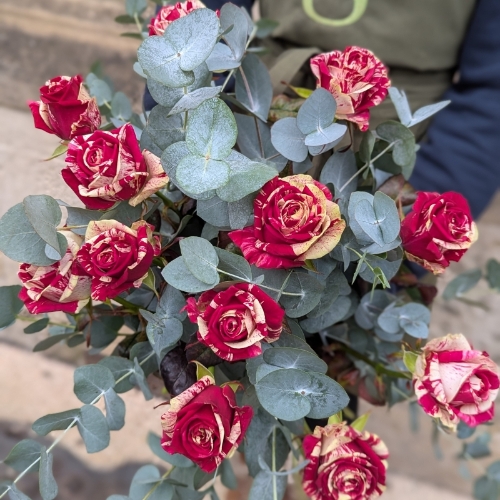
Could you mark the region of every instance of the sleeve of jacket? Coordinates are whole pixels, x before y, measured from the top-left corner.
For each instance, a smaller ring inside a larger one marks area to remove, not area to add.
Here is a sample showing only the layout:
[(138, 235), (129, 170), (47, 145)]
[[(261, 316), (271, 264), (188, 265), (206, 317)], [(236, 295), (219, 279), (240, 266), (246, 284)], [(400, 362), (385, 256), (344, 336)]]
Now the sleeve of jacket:
[[(219, 9), (226, 3), (230, 0), (202, 0), (205, 6), (213, 10)], [(238, 6), (246, 8), (249, 13), (255, 0), (231, 0), (231, 4), (232, 3)]]
[(453, 190), (462, 193), (468, 200), (475, 217), (479, 216), (491, 200), (500, 184), (500, 0), (479, 0), (463, 45), (459, 62), (460, 81), (448, 90), (443, 98), (451, 100), (451, 104), (436, 115), (428, 131), (428, 140), (418, 153), (416, 166), (410, 182), (417, 190), (445, 192)]

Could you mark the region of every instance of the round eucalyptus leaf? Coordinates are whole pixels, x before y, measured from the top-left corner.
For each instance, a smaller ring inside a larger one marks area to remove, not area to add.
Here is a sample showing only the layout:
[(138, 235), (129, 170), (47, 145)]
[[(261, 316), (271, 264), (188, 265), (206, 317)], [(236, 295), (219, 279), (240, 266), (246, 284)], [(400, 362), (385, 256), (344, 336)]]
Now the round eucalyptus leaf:
[(190, 113), (187, 125), (186, 142), (191, 153), (204, 157), (206, 159), (223, 160), (227, 158), (231, 152), (232, 148), (236, 142), (237, 134), (237, 128), (235, 119), (233, 114), (229, 107), (221, 100), (217, 98), (205, 100), (196, 110)]
[(188, 155), (183, 158), (178, 165), (175, 173), (177, 182), (183, 191), (192, 193), (196, 195), (211, 191), (221, 187), (228, 183), (230, 176), (230, 166), (226, 161), (210, 159), (204, 157), (193, 155)]
[(191, 273), (198, 279), (206, 283), (210, 284), (218, 281), (218, 275), (217, 266), (219, 262), (218, 256), (212, 244), (203, 238), (193, 236), (180, 240), (180, 246), (182, 257)]
[(317, 355), (310, 352), (295, 348), (283, 347), (278, 347), (266, 350), (263, 354), (264, 361), (269, 364), (283, 368), (293, 368), (310, 372), (326, 373), (328, 368), (325, 362), (318, 357)]
[[(335, 113), (337, 108), (335, 99), (329, 91), (320, 87), (315, 90), (306, 100), (300, 108), (297, 117), (297, 125), (301, 132), (306, 135), (312, 134), (326, 129), (333, 124)], [(331, 141), (321, 143), (324, 144)]]
[(271, 141), (276, 150), (286, 158), (295, 162), (303, 162), (307, 157), (308, 153), (308, 149), (304, 142), (306, 136), (298, 128), (296, 118), (291, 117), (287, 117), (276, 122), (271, 129)]
[(270, 373), (257, 382), (255, 386), (258, 398), (264, 409), (277, 418), (288, 420), (297, 420), (309, 414), (311, 410), (311, 404), (306, 395), (312, 383), (312, 378), (309, 373), (293, 369), (280, 369)]

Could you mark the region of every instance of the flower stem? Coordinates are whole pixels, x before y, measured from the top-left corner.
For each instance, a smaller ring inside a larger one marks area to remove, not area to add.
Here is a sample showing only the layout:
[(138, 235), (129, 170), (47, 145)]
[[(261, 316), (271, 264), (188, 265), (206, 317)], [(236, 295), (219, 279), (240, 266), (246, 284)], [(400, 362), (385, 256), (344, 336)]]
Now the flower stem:
[[(78, 418), (74, 418), (73, 420), (64, 431), (51, 445), (47, 450), (47, 453), (53, 450), (59, 443), (64, 437), (70, 429), (76, 425)], [(35, 460), (18, 475), (12, 482), (15, 484), (25, 475), (40, 461), (40, 457)], [(131, 370), (115, 381), (114, 388), (119, 383), (127, 378), (134, 373), (134, 370)], [(142, 360), (139, 364), (141, 366), (146, 363), (149, 359), (155, 355), (155, 353), (153, 350), (147, 357)], [(99, 394), (90, 404), (92, 405), (96, 404), (101, 398), (103, 394)], [(0, 494), (0, 499), (4, 497), (10, 490), (12, 488), (8, 487), (4, 492)], [(173, 470), (172, 468), (170, 472)]]
[(172, 473), (175, 468), (175, 466), (174, 466), (166, 472), (161, 478), (148, 492), (143, 498), (142, 500), (148, 500), (161, 483)]
[(172, 209), (175, 210), (175, 206), (174, 203), (163, 194), (159, 191), (154, 194), (159, 198), (160, 198), (167, 207)]
[(377, 160), (397, 143), (400, 140), (396, 140), (396, 141), (391, 142), (386, 148), (368, 162), (367, 162), (354, 174), (345, 182), (339, 190), (339, 193), (343, 191), (350, 183), (353, 180), (360, 174), (369, 167), (369, 165), (373, 163)]
[[(276, 426), (273, 427), (272, 436), (272, 471), (276, 473)], [(276, 475), (273, 474), (272, 479), (273, 477), (273, 500), (278, 500), (277, 485), (277, 480)]]
[(141, 308), (136, 305), (128, 301), (127, 300), (117, 296), (112, 299), (110, 299), (118, 303), (131, 310), (131, 311), (137, 313), (140, 309)]

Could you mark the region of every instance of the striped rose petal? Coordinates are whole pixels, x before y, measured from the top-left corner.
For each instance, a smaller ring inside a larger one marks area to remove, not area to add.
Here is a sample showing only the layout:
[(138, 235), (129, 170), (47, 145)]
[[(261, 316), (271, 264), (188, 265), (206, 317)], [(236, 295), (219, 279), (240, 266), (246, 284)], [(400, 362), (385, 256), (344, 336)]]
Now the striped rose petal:
[(227, 457), (231, 457), (242, 440), (253, 416), (252, 408), (248, 406), (237, 407), (234, 391), (227, 385), (220, 387), (216, 386), (213, 378), (209, 376), (204, 376), (185, 391), (176, 397), (171, 399), (166, 411), (161, 418), (163, 433), (161, 443), (162, 447), (170, 454), (179, 453), (192, 460), (205, 472), (213, 472), (222, 462)]
[(61, 260), (49, 266), (40, 266), (24, 263), (20, 265), (18, 275), (23, 284), (19, 296), (31, 314), (39, 314), (58, 311), (70, 313), (77, 313), (89, 301), (91, 289), (91, 279), (77, 262), (76, 258), (82, 242), (82, 238), (69, 231), (61, 231), (58, 233), (66, 237), (68, 244), (67, 251)]
[(217, 293), (212, 290), (202, 293), (197, 302), (192, 298), (188, 299), (186, 308), (190, 320), (198, 324), (198, 340), (209, 347), (217, 356), (228, 361), (237, 361), (257, 356), (262, 354), (261, 341), (270, 343), (276, 341), (281, 334), (284, 311), (276, 302), (256, 285), (244, 283), (238, 283), (221, 292)]
[(77, 257), (79, 262), (83, 268), (92, 278), (92, 299), (103, 301), (109, 298), (113, 298), (132, 287), (139, 287), (147, 276), (149, 268), (155, 256), (159, 254), (161, 249), (159, 238), (152, 235), (153, 227), (144, 221), (139, 221), (133, 224), (130, 228), (114, 220), (90, 221), (85, 237), (85, 243), (79, 251)]
[(381, 61), (370, 51), (361, 47), (349, 46), (343, 51), (337, 50), (327, 53), (318, 54), (310, 60), (311, 69), (317, 80), (317, 87), (321, 87), (329, 91), (337, 102), (336, 118), (351, 121), (357, 124), (361, 131), (365, 131), (369, 128), (370, 108), (380, 104), (386, 97), (390, 84), (387, 69)]
[(240, 249), (247, 260), (252, 264), (262, 268), (290, 268), (303, 266), (306, 259), (318, 259), (329, 253), (339, 242), (346, 225), (342, 219), (338, 205), (334, 202), (328, 188), (307, 175), (296, 175), (283, 178), (275, 178), (265, 184), (254, 201), (254, 226), (230, 232), (229, 236)]
[(305, 437), (303, 443), (305, 457), (311, 461), (304, 469), (303, 482), (304, 491), (313, 500), (368, 500), (378, 498), (385, 489), (388, 452), (387, 447), (378, 436), (366, 432), (359, 432), (343, 422), (315, 428), (314, 433)]
[(423, 352), (417, 359), (414, 376), (415, 392), (424, 411), (434, 418), (439, 418), (444, 426), (454, 429), (461, 419), (469, 426), (474, 426), (492, 419), (494, 415), (494, 402), (500, 389), (500, 383), (498, 366), (490, 359), (488, 354), (484, 352), (473, 350), (463, 334), (450, 334), (444, 337), (432, 340), (423, 348)]

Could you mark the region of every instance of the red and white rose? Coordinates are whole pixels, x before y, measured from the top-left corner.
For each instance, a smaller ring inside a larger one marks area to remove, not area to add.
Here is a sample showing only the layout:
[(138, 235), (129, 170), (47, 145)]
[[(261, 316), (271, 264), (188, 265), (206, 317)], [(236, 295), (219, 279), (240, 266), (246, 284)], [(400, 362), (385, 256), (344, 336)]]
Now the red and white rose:
[(500, 383), (498, 366), (491, 360), (487, 353), (474, 350), (462, 334), (449, 334), (447, 336), (429, 341), (423, 349), (423, 353), (417, 358), (415, 371), (413, 375), (415, 390), (419, 403), (427, 414), (440, 420), (446, 427), (455, 428), (460, 420), (471, 426), (476, 426), (492, 419), (494, 414), (494, 403), (499, 391)]
[(171, 399), (166, 411), (161, 417), (163, 432), (161, 443), (162, 447), (170, 454), (179, 453), (192, 460), (205, 472), (213, 472), (222, 462), (226, 457), (230, 458), (242, 440), (253, 416), (253, 409), (248, 406), (238, 407), (233, 390), (229, 385), (220, 387), (215, 385), (214, 378), (205, 376), (176, 397)]
[(311, 69), (317, 80), (317, 87), (321, 87), (329, 91), (335, 98), (337, 105), (336, 118), (352, 121), (357, 124), (361, 131), (366, 131), (369, 126), (370, 113), (369, 109), (381, 103), (386, 97), (390, 83), (387, 69), (381, 61), (370, 51), (361, 47), (349, 46), (344, 51), (336, 50), (329, 53), (321, 53), (310, 60)]
[(91, 287), (91, 295), (94, 300), (104, 301), (109, 298), (113, 298), (132, 287), (139, 287), (147, 276), (149, 268), (155, 256), (159, 255), (161, 248), (159, 237), (153, 235), (153, 227), (144, 221), (135, 222), (130, 228), (114, 220), (90, 221), (85, 236), (85, 242), (79, 251), (77, 257), (79, 262), (83, 268), (92, 278)]
[(128, 123), (119, 128), (111, 131), (97, 131), (88, 136), (75, 138), (69, 144), (66, 159), (66, 166), (61, 172), (63, 179), (89, 209), (107, 209), (114, 205), (117, 201), (128, 200), (133, 207), (166, 185), (169, 179), (162, 167), (159, 158), (147, 150), (141, 151), (133, 127)]
[(408, 259), (422, 266), (435, 274), (441, 274), (452, 260), (458, 262), (473, 243), (477, 240), (478, 234), (477, 227), (473, 220), (467, 200), (461, 194), (454, 192), (447, 192), (443, 194), (431, 192), (418, 192), (417, 198), (410, 213), (404, 219), (401, 224), (401, 239)]
[(303, 443), (305, 457), (311, 461), (304, 469), (303, 482), (304, 492), (313, 500), (371, 500), (379, 497), (385, 489), (388, 449), (378, 436), (365, 431), (361, 432), (351, 427), (344, 422), (315, 428), (314, 433), (305, 437)]
[(24, 303), (29, 312), (33, 315), (58, 311), (76, 314), (89, 301), (91, 288), (91, 279), (75, 259), (83, 239), (69, 231), (60, 231), (60, 234), (66, 237), (68, 244), (66, 252), (61, 260), (49, 266), (40, 266), (24, 263), (20, 265), (18, 275), (23, 284), (19, 297)]
[(95, 98), (91, 98), (84, 86), (81, 75), (72, 77), (66, 76), (59, 76), (47, 81), (45, 85), (40, 88), (40, 101), (29, 101), (28, 104), (32, 112), (36, 128), (57, 136), (64, 140), (68, 140), (80, 135), (92, 133), (100, 127), (101, 117)]
[(302, 267), (306, 259), (318, 259), (329, 253), (338, 243), (347, 223), (341, 218), (339, 206), (332, 200), (332, 196), (328, 188), (307, 175), (295, 175), (283, 178), (274, 178), (262, 187), (254, 202), (254, 225), (243, 229), (230, 232), (229, 237), (241, 250), (244, 256), (250, 263), (262, 268), (285, 268)]
[(282, 323), (285, 311), (269, 296), (256, 285), (243, 283), (238, 283), (220, 292), (212, 290), (203, 293), (197, 302), (193, 298), (189, 298), (186, 308), (190, 319), (198, 324), (198, 340), (211, 348), (214, 353), (221, 358), (230, 361), (244, 360), (262, 354), (261, 341), (270, 343), (278, 340), (282, 331)]
[(178, 2), (175, 4), (163, 6), (149, 24), (149, 35), (155, 35), (162, 36), (169, 25), (176, 20), (187, 15), (194, 10), (206, 7), (201, 1), (195, 0), (189, 0), (182, 2)]

